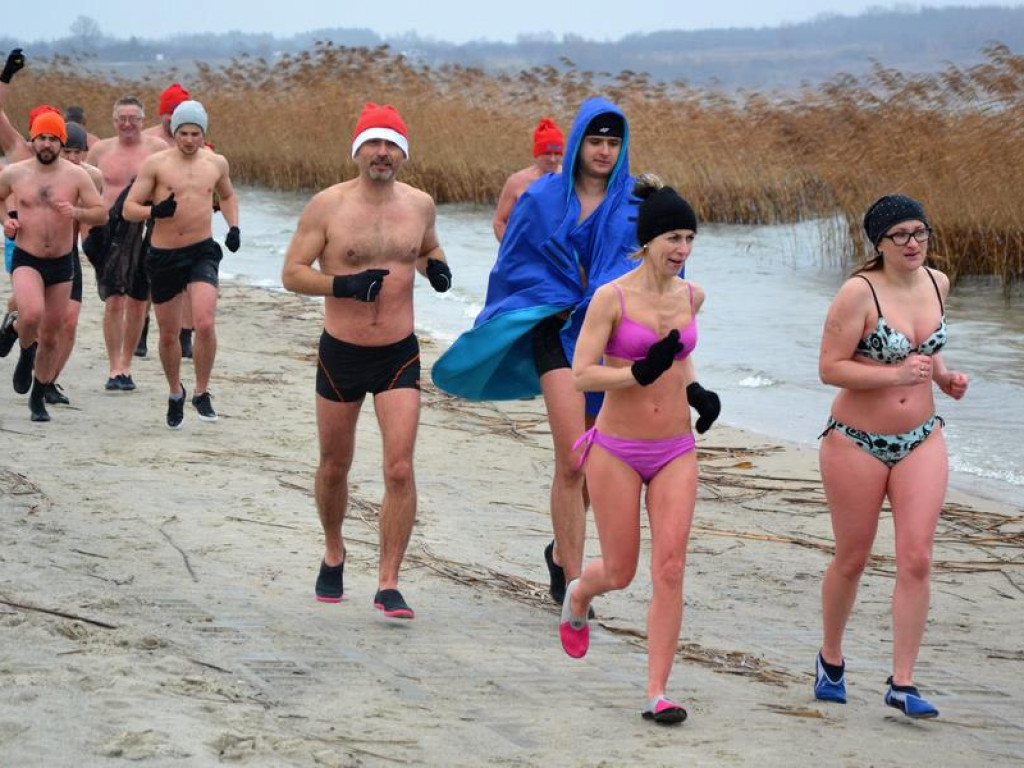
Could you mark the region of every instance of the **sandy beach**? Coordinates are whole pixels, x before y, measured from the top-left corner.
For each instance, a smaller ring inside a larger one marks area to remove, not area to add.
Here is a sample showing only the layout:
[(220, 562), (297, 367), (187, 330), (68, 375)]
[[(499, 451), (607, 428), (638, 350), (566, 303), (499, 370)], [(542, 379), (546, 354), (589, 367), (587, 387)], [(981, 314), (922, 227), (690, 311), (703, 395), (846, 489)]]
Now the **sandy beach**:
[[(1006, 765), (1024, 762), (1024, 510), (951, 493), (937, 535), (930, 620), (917, 671), (918, 682), (943, 714), (937, 721), (914, 722), (882, 704), (891, 650), (888, 610), (894, 570), (891, 519), (884, 518), (847, 638), (849, 704), (814, 702), (811, 670), (820, 639), (819, 582), (830, 553), (831, 531), (814, 453), (718, 425), (699, 440), (702, 478), (686, 577), (686, 614), (670, 693), (690, 709), (689, 721), (669, 729), (641, 721), (645, 673), (644, 612), (650, 588), (644, 565), (631, 589), (597, 599), (590, 654), (579, 662), (564, 655), (557, 638), (557, 607), (548, 599), (542, 549), (551, 537), (547, 501), (552, 452), (541, 400), (469, 404), (432, 390), (426, 370), (442, 350), (424, 339), (423, 407), (416, 459), (419, 510), (401, 585), (418, 618), (411, 622), (387, 621), (374, 610), (381, 445), (370, 401), (365, 403), (352, 477), (345, 601), (333, 606), (312, 599), (323, 542), (311, 492), (317, 453), (313, 406), (314, 359), (322, 309), (316, 302), (238, 285), (224, 285), (218, 314), (219, 352), (211, 387), (221, 420), (203, 424), (188, 406), (183, 431), (165, 429), (166, 386), (151, 333), (149, 358), (137, 360), (135, 393), (106, 393), (100, 305), (88, 273), (78, 347), (61, 381), (73, 405), (50, 407), (52, 423), (31, 424), (26, 401), (9, 387), (16, 351), (0, 365), (0, 766), (108, 765), (123, 760), (144, 765), (584, 765)], [(587, 554), (598, 552), (591, 520)], [(191, 363), (184, 363), (185, 385), (192, 391)]]

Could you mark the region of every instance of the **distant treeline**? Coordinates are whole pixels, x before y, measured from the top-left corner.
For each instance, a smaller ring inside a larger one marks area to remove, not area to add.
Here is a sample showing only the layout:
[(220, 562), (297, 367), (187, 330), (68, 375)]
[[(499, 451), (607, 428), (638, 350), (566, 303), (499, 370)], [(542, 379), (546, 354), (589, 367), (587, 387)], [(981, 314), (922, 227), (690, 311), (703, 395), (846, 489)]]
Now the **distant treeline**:
[(625, 71), (645, 72), (656, 80), (727, 89), (792, 90), (804, 84), (818, 85), (841, 73), (867, 75), (875, 63), (906, 73), (933, 73), (952, 62), (963, 67), (983, 63), (982, 49), (997, 40), (1014, 52), (1024, 51), (1024, 5), (1015, 7), (959, 7), (894, 10), (875, 9), (857, 17), (826, 15), (809, 22), (772, 28), (742, 28), (633, 34), (613, 42), (597, 42), (576, 35), (524, 34), (514, 44), (482, 41), (456, 44), (422, 38), (414, 34), (384, 37), (370, 30), (341, 28), (320, 29), (289, 37), (241, 33), (181, 35), (159, 40), (134, 37), (126, 40), (107, 35), (92, 18), (81, 16), (72, 23), (70, 36), (57, 40), (33, 42), (0, 35), (0, 52), (23, 46), (35, 59), (60, 55), (86, 59), (97, 64), (182, 64), (195, 60), (210, 62), (246, 55), (272, 60), (284, 54), (297, 55), (323, 40), (338, 46), (373, 48), (384, 45), (412, 62), (434, 67), (452, 64), (495, 72), (514, 72), (540, 67), (589, 71), (598, 76)]

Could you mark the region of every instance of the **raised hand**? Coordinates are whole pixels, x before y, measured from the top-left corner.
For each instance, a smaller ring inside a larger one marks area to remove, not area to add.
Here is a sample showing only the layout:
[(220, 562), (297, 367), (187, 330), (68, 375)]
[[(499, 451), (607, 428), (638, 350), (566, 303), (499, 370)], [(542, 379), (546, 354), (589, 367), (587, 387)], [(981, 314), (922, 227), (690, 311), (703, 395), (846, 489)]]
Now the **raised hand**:
[(0, 82), (5, 83), (9, 83), (13, 76), (25, 66), (25, 57), (21, 48), (16, 48), (11, 51), (8, 56), (4, 67), (0, 75)]

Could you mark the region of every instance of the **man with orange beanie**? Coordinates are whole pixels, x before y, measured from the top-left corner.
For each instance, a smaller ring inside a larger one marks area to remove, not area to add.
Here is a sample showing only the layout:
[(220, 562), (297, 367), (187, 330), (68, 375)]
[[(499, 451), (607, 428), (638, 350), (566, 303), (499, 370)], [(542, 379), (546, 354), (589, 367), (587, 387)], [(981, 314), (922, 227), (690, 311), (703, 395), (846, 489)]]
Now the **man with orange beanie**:
[(0, 174), (0, 201), (17, 198), (18, 218), (4, 220), (4, 232), (15, 240), (12, 275), (15, 297), (19, 310), (17, 328), (21, 352), (13, 377), (14, 390), (21, 395), (31, 390), (29, 404), (32, 421), (50, 421), (44, 402), (45, 395), (57, 372), (59, 335), (71, 293), (73, 270), (75, 221), (98, 226), (106, 221), (107, 213), (93, 181), (87, 172), (60, 157), (62, 146), (67, 142), (67, 130), (63, 118), (55, 112), (45, 111), (35, 117), (29, 132), (35, 157), (8, 165)]
[(411, 619), (415, 616), (398, 589), (399, 572), (416, 515), (416, 489), (413, 470), (413, 456), (420, 406), (420, 362), (418, 341), (414, 333), (413, 287), (416, 271), (428, 279), (435, 292), (447, 292), (453, 279), (435, 230), (435, 204), (429, 195), (395, 179), (409, 156), (408, 129), (394, 106), (368, 103), (361, 114), (353, 134), (352, 153), (359, 176), (318, 193), (305, 208), (286, 255), (282, 275), (284, 288), (297, 293), (325, 297), (325, 322), (318, 355), (316, 411), (320, 442), (320, 461), (315, 480), (315, 498), (325, 537), (325, 550), (315, 588), (317, 601), (336, 603), (342, 599), (346, 547), (341, 531), (348, 500), (348, 475), (354, 456), (357, 419), (366, 394), (372, 394), (384, 448), (384, 493), (380, 516), (378, 586), (373, 605), (389, 618)]
[(511, 175), (506, 182), (500, 195), (493, 221), (493, 227), (496, 238), (501, 242), (514, 206), (520, 195), (536, 180), (547, 173), (556, 173), (560, 171), (565, 142), (563, 134), (551, 118), (545, 117), (539, 121), (533, 136), (533, 164)]

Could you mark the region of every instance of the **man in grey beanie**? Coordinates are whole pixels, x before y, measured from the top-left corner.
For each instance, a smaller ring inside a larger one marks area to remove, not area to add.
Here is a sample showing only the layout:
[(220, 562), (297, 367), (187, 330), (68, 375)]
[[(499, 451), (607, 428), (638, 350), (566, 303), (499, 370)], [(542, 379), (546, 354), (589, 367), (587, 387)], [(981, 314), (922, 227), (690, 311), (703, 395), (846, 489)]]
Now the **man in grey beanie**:
[(124, 218), (133, 221), (154, 220), (147, 260), (153, 306), (159, 328), (159, 355), (170, 388), (166, 420), (167, 428), (180, 429), (183, 421), (186, 390), (180, 379), (181, 350), (180, 341), (182, 306), (187, 299), (191, 304), (195, 331), (194, 364), (196, 378), (192, 401), (200, 419), (209, 422), (218, 420), (208, 388), (216, 351), (214, 316), (217, 301), (218, 269), (222, 254), (219, 244), (212, 239), (213, 193), (218, 194), (221, 211), (230, 228), (224, 244), (233, 253), (240, 247), (238, 202), (231, 183), (227, 159), (206, 147), (207, 113), (199, 101), (184, 101), (175, 108), (170, 124), (176, 145), (145, 160), (124, 206)]

